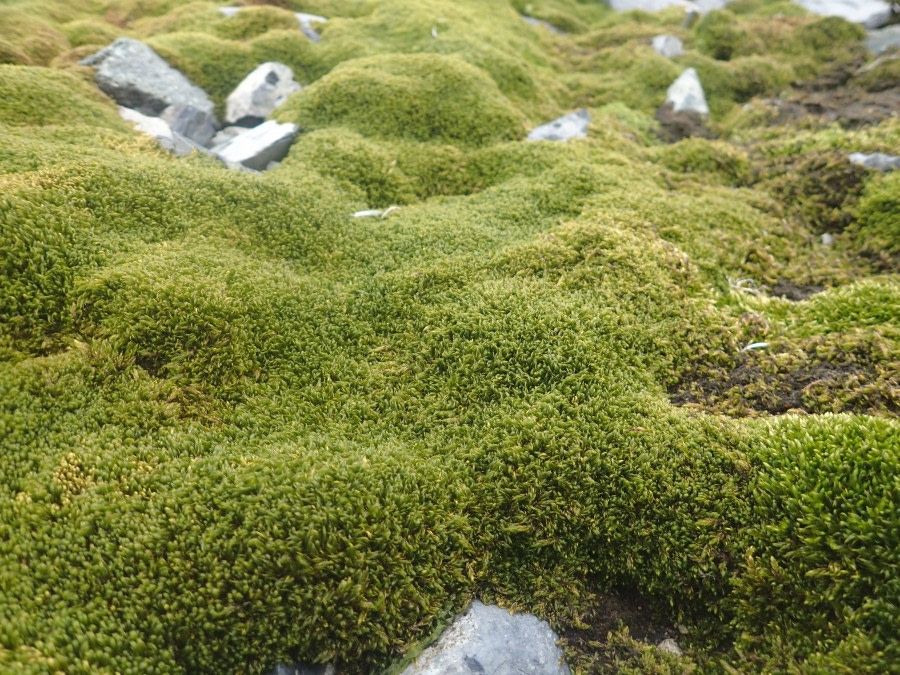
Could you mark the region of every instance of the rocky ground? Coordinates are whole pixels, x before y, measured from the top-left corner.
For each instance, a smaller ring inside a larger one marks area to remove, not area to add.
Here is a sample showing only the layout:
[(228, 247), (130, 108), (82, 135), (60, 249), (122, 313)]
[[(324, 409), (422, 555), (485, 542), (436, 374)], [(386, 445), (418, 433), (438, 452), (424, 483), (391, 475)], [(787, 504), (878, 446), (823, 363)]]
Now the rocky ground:
[(898, 659), (897, 626), (900, 308), (900, 33), (888, 2), (620, 0), (607, 4), (582, 0), (288, 0), (232, 3), (168, 0), (11, 0), (0, 6), (0, 669), (15, 672), (253, 672), (298, 673), (585, 672), (886, 672)]

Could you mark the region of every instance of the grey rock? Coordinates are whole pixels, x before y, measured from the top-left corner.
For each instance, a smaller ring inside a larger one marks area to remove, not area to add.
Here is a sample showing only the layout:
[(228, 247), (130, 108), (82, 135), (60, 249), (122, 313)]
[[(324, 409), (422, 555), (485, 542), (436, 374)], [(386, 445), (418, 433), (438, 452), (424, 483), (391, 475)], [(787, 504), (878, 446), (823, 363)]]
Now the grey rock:
[(141, 132), (154, 137), (160, 146), (178, 156), (185, 156), (196, 150), (203, 151), (204, 149), (189, 139), (174, 131), (165, 120), (157, 117), (147, 116), (137, 111), (119, 106), (118, 108), (120, 116), (125, 120), (132, 123), (135, 129)]
[(526, 140), (533, 141), (541, 140), (556, 141), (564, 141), (574, 138), (586, 138), (591, 116), (584, 108), (533, 129), (529, 134)]
[(313, 26), (313, 23), (327, 23), (328, 18), (317, 15), (299, 12), (294, 14), (297, 18), (300, 25), (300, 29), (309, 40), (318, 43), (321, 39), (320, 35)]
[(566, 34), (563, 30), (546, 21), (526, 15), (521, 15), (521, 18), (527, 23), (534, 26), (543, 28), (555, 34)]
[(826, 16), (836, 16), (855, 23), (859, 23), (868, 28), (878, 28), (885, 25), (891, 18), (891, 4), (883, 0), (794, 0), (811, 13)]
[(695, 112), (701, 115), (708, 115), (709, 111), (702, 85), (694, 68), (687, 68), (682, 73), (668, 89), (666, 103), (671, 105), (675, 113), (686, 111)]
[(683, 655), (682, 651), (675, 640), (670, 638), (667, 638), (659, 643), (657, 647), (659, 650), (679, 657)]
[(239, 135), (248, 131), (248, 127), (228, 126), (217, 132), (211, 142), (211, 147), (215, 147), (221, 145)]
[(218, 8), (218, 11), (227, 17), (231, 17), (235, 15), (240, 11), (241, 7), (232, 7), (222, 7)]
[(881, 153), (863, 154), (865, 153), (852, 153), (847, 158), (853, 163), (871, 169), (882, 171), (890, 171), (900, 169), (900, 156), (894, 156)]
[(566, 675), (570, 672), (561, 650), (556, 644), (558, 637), (545, 622), (532, 615), (513, 615), (497, 606), (487, 606), (476, 600), (443, 634), (437, 643), (429, 647), (410, 665), (403, 671), (402, 675), (468, 675), (472, 673), (482, 673), (486, 675)]
[(877, 30), (874, 30), (869, 32), (865, 41), (867, 48), (874, 54), (879, 55), (891, 50), (900, 50), (900, 23)]
[(821, 244), (826, 247), (833, 246), (835, 240), (833, 235), (829, 233), (823, 233), (821, 236)]
[(151, 116), (160, 116), (169, 106), (177, 106), (179, 110), (170, 116), (178, 122), (177, 126), (184, 135), (201, 144), (211, 139), (217, 125), (214, 113), (214, 104), (204, 90), (193, 84), (181, 73), (172, 67), (147, 45), (129, 38), (118, 38), (112, 44), (81, 61), (82, 65), (97, 66), (95, 78), (99, 87), (120, 105)]
[(255, 126), (263, 121), (273, 110), (284, 102), (288, 96), (302, 88), (295, 80), (290, 66), (275, 62), (266, 62), (254, 69), (235, 89), (226, 99), (226, 120), (230, 125), (247, 126)]
[(216, 120), (211, 115), (192, 106), (175, 104), (166, 108), (159, 116), (169, 124), (173, 131), (193, 140), (200, 145), (208, 147), (216, 132), (214, 124)]
[(668, 58), (673, 58), (682, 55), (684, 52), (683, 42), (678, 38), (670, 35), (657, 35), (652, 40), (652, 45), (655, 51), (661, 55)]
[(212, 153), (223, 161), (241, 165), (259, 171), (266, 169), (270, 162), (277, 162), (284, 158), (298, 130), (297, 126), (293, 124), (283, 124), (270, 120), (237, 136), (212, 149)]
[(695, 7), (686, 8), (685, 16), (681, 25), (685, 28), (691, 28), (697, 21), (701, 17), (701, 12)]
[(649, 12), (654, 12), (673, 7), (680, 7), (691, 8), (695, 5), (688, 0), (608, 0), (608, 4), (610, 8), (616, 11), (626, 11), (639, 10)]

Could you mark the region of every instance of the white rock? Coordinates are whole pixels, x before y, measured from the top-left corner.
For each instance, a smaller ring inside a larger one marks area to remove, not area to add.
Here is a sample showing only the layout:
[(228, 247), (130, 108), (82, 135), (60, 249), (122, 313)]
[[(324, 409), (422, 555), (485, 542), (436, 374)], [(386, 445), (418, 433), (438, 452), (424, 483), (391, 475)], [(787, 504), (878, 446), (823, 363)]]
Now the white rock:
[(823, 233), (821, 236), (821, 241), (822, 245), (828, 247), (833, 246), (834, 242), (834, 236), (829, 233)]
[(226, 121), (230, 124), (246, 124), (251, 126), (262, 121), (291, 94), (303, 88), (294, 81), (293, 73), (290, 67), (276, 62), (267, 62), (260, 65), (249, 74), (244, 79), (226, 99)]
[(221, 145), (239, 135), (248, 131), (248, 127), (228, 126), (217, 132), (212, 141), (211, 146), (214, 147)]
[(586, 138), (591, 116), (586, 109), (582, 109), (535, 128), (529, 134), (526, 140), (533, 141), (541, 140), (556, 141), (565, 141), (572, 138)]
[(891, 4), (883, 0), (794, 0), (811, 13), (826, 16), (836, 16), (855, 23), (859, 23), (869, 28), (878, 28), (885, 25), (891, 19)]
[(497, 606), (486, 606), (476, 600), (443, 634), (437, 643), (424, 650), (416, 660), (403, 671), (401, 675), (469, 675), (473, 673), (483, 673), (489, 675), (566, 675), (570, 672), (561, 650), (556, 644), (558, 637), (545, 622), (532, 615), (513, 615)]
[(118, 108), (120, 116), (125, 120), (132, 123), (136, 130), (154, 137), (160, 146), (178, 156), (184, 156), (190, 154), (193, 150), (203, 150), (187, 138), (173, 131), (166, 121), (158, 117), (148, 116), (131, 109), (120, 106)]
[(879, 153), (866, 154), (862, 153), (852, 153), (847, 158), (853, 163), (871, 169), (882, 171), (890, 171), (900, 169), (900, 157)]
[(353, 215), (354, 218), (375, 217), (384, 218), (391, 213), (398, 210), (398, 206), (393, 205), (384, 210), (372, 209), (355, 212)]
[(213, 148), (212, 153), (226, 163), (240, 164), (248, 168), (260, 171), (266, 169), (270, 162), (280, 161), (286, 154), (298, 130), (297, 126), (293, 124), (283, 124), (270, 120), (235, 137), (219, 146)]
[(675, 640), (670, 638), (666, 638), (657, 645), (658, 650), (677, 656), (681, 656), (684, 654)]
[(240, 11), (241, 7), (232, 7), (222, 7), (218, 8), (219, 12), (228, 17), (232, 17)]
[(684, 50), (682, 41), (677, 37), (669, 35), (657, 35), (652, 40), (652, 45), (655, 51), (661, 55), (668, 58), (673, 58), (682, 55)]
[(320, 42), (320, 36), (313, 26), (312, 23), (324, 23), (328, 22), (328, 18), (317, 15), (299, 12), (294, 14), (297, 18), (301, 29), (305, 36), (314, 42)]
[(170, 107), (176, 108), (168, 121), (173, 130), (201, 144), (207, 143), (215, 132), (214, 104), (205, 91), (193, 84), (181, 73), (172, 67), (147, 45), (129, 38), (118, 38), (112, 44), (81, 61), (81, 65), (96, 66), (95, 78), (99, 87), (120, 105), (137, 111), (145, 115), (160, 116)]
[(682, 73), (668, 89), (666, 103), (672, 103), (674, 112), (691, 111), (704, 115), (708, 115), (709, 111), (704, 92), (695, 68), (687, 68)]
[(890, 50), (895, 50), (900, 49), (900, 23), (877, 30), (870, 31), (865, 41), (867, 48), (876, 55), (884, 53)]

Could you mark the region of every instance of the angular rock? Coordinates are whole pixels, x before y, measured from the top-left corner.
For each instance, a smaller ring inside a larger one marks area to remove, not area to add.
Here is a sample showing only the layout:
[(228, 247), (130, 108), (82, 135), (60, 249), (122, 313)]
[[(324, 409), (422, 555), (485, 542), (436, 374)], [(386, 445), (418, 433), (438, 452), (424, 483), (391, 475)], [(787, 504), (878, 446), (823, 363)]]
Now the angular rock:
[(226, 123), (238, 126), (255, 126), (261, 123), (273, 110), (284, 102), (288, 96), (302, 88), (294, 79), (291, 67), (275, 62), (266, 62), (254, 69), (235, 89), (228, 97), (226, 103)]
[(95, 78), (99, 87), (120, 105), (150, 116), (159, 116), (171, 106), (177, 106), (177, 111), (170, 116), (175, 122), (173, 129), (200, 144), (207, 142), (215, 132), (216, 122), (213, 103), (205, 91), (193, 84), (181, 73), (172, 67), (147, 45), (129, 38), (118, 38), (112, 44), (81, 61), (81, 65), (97, 66)]
[(574, 138), (586, 138), (591, 116), (584, 108), (533, 129), (529, 134), (526, 140), (533, 141), (541, 140), (556, 141), (564, 141)]
[(546, 21), (526, 15), (521, 15), (521, 18), (527, 23), (534, 26), (543, 28), (555, 34), (566, 34), (563, 30)]
[(300, 25), (300, 29), (308, 39), (314, 42), (319, 42), (321, 38), (319, 34), (312, 25), (314, 23), (327, 23), (328, 18), (317, 15), (299, 12), (294, 14), (297, 18)]
[(270, 120), (237, 136), (212, 149), (212, 153), (227, 163), (240, 164), (248, 168), (260, 171), (265, 170), (270, 163), (280, 161), (286, 154), (298, 130), (297, 126), (293, 124), (283, 124)]
[(239, 135), (249, 130), (248, 127), (228, 126), (216, 133), (211, 142), (211, 147), (215, 147), (221, 145)]
[(874, 54), (879, 55), (891, 50), (900, 50), (900, 23), (877, 30), (874, 30), (869, 32), (865, 41), (867, 48)]
[(222, 7), (218, 8), (219, 12), (227, 17), (232, 17), (236, 15), (240, 11), (241, 7), (233, 7), (230, 6), (226, 7)]
[(892, 11), (890, 3), (883, 0), (794, 0), (811, 13), (826, 16), (836, 16), (855, 23), (859, 23), (868, 28), (878, 28), (885, 25), (890, 20)]
[(894, 156), (881, 153), (863, 154), (865, 153), (852, 153), (847, 158), (853, 163), (871, 169), (882, 171), (890, 171), (900, 169), (900, 156)]
[(280, 663), (268, 671), (265, 675), (335, 675), (335, 667), (331, 664), (318, 664), (296, 663), (290, 664)]
[(668, 638), (660, 642), (657, 646), (658, 650), (681, 657), (684, 654), (677, 643), (674, 639)]
[(670, 35), (657, 35), (652, 40), (652, 45), (655, 51), (661, 55), (668, 58), (673, 58), (684, 54), (683, 42), (678, 38)]
[(203, 148), (180, 134), (173, 131), (167, 122), (161, 118), (148, 116), (134, 110), (119, 106), (118, 108), (120, 116), (125, 120), (132, 123), (136, 130), (154, 137), (160, 146), (178, 156), (186, 156), (195, 150), (203, 152)]
[(668, 89), (666, 103), (672, 104), (673, 111), (677, 113), (685, 111), (695, 112), (701, 115), (709, 115), (709, 110), (702, 86), (695, 68), (687, 68), (682, 73)]
[(443, 634), (437, 643), (429, 647), (410, 665), (403, 671), (402, 675), (464, 675), (472, 673), (483, 673), (489, 675), (568, 675), (570, 671), (564, 660), (563, 652), (556, 644), (558, 637), (545, 622), (532, 615), (513, 615), (497, 606), (487, 606), (476, 600)]

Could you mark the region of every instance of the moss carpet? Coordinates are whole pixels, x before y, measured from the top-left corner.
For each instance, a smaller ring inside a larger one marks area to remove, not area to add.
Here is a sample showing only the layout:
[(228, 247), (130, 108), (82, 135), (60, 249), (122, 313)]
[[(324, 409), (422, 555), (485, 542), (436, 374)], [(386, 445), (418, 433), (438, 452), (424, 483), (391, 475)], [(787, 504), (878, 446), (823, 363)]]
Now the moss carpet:
[[(895, 115), (850, 126), (815, 115), (785, 119), (772, 99), (804, 96), (801, 85), (866, 62), (860, 27), (812, 16), (787, 1), (740, 0), (684, 29), (681, 11), (615, 14), (599, 3), (574, 0), (284, 0), (223, 17), (213, 2), (168, 0), (4, 0), (0, 5), (0, 449), (0, 671), (146, 673), (261, 672), (281, 660), (338, 660), (350, 671), (373, 672), (395, 660), (474, 594), (571, 625), (594, 590), (637, 592), (667, 617), (689, 626), (688, 659), (638, 662), (633, 668), (666, 672), (884, 672), (899, 661), (900, 552), (900, 349), (900, 173), (868, 172), (845, 161), (849, 151), (900, 153), (900, 123)], [(226, 96), (260, 61), (286, 62), (305, 87), (274, 114), (303, 130), (280, 168), (256, 176), (229, 171), (209, 157), (173, 158), (130, 129), (78, 61), (120, 35), (144, 40), (223, 105)], [(653, 114), (683, 67), (696, 67), (706, 90), (715, 138), (660, 142)], [(563, 143), (524, 143), (527, 130), (583, 105), (593, 113), (590, 138)], [(897, 86), (891, 66), (840, 83), (861, 97)], [(682, 37), (687, 53), (673, 62), (654, 53), (648, 40), (661, 32)], [(305, 39), (289, 10), (326, 15), (320, 44)], [(400, 206), (385, 218), (353, 219), (351, 213)], [(524, 23), (520, 12), (553, 23), (566, 35)]]

